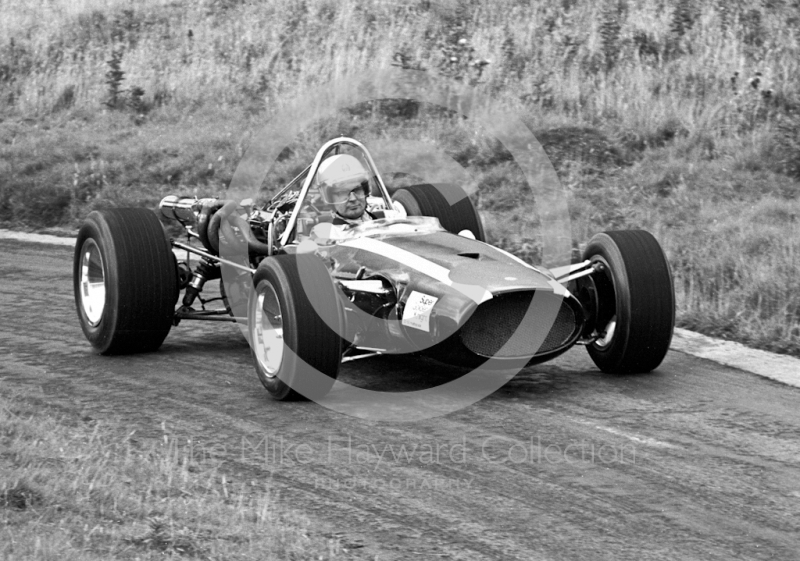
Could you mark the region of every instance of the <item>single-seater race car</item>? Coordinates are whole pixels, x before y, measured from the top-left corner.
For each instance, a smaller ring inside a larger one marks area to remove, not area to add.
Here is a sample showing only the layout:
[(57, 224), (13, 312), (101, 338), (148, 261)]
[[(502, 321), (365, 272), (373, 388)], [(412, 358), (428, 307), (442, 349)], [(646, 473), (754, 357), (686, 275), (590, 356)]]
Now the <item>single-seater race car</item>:
[[(172, 327), (184, 320), (229, 321), (245, 326), (257, 376), (274, 399), (323, 396), (331, 389), (343, 362), (382, 354), (419, 353), (453, 365), (487, 368), (516, 368), (553, 359), (576, 344), (585, 345), (593, 361), (603, 372), (640, 373), (658, 368), (668, 350), (673, 332), (675, 308), (672, 275), (663, 251), (652, 235), (640, 229), (599, 233), (588, 242), (579, 263), (551, 270), (530, 264), (488, 243), (476, 208), (458, 185), (418, 184), (389, 191), (366, 147), (355, 139), (341, 137), (323, 144), (309, 165), (265, 204), (168, 196), (159, 203), (162, 215), (183, 224), (188, 240), (168, 239), (157, 215), (148, 209), (126, 208), (93, 211), (79, 231), (74, 258), (74, 291), (79, 319), (88, 341), (103, 355), (157, 350)], [(219, 278), (221, 298), (204, 298), (204, 284)], [(175, 258), (177, 249), (196, 255), (194, 264)], [(218, 310), (205, 307), (214, 300), (222, 300)]]

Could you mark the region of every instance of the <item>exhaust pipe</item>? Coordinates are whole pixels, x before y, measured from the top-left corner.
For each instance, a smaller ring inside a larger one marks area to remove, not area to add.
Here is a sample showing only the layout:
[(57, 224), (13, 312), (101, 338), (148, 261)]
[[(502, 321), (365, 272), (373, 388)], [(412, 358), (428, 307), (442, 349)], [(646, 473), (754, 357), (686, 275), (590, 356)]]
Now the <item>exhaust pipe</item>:
[(212, 203), (217, 200), (212, 198), (202, 199), (198, 199), (194, 197), (181, 198), (175, 195), (170, 195), (163, 198), (159, 204), (159, 208), (163, 216), (169, 219), (173, 219), (183, 223), (195, 223), (204, 204), (208, 203)]

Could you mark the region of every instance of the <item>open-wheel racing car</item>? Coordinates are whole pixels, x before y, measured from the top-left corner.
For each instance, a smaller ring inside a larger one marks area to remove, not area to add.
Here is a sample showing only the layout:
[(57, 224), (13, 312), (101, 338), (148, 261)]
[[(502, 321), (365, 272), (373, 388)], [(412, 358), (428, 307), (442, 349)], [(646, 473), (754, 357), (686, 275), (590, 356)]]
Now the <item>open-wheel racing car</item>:
[[(94, 348), (104, 355), (156, 350), (174, 325), (185, 319), (239, 322), (246, 327), (257, 375), (273, 398), (320, 397), (331, 389), (342, 362), (381, 354), (419, 353), (447, 363), (469, 367), (516, 368), (552, 359), (577, 344), (585, 345), (595, 364), (604, 372), (634, 373), (651, 371), (661, 363), (670, 345), (674, 323), (674, 292), (670, 267), (658, 242), (646, 231), (630, 230), (599, 233), (587, 243), (581, 262), (551, 270), (531, 265), (486, 242), (480, 217), (460, 186), (417, 184), (390, 193), (365, 145), (343, 136), (323, 144), (309, 165), (265, 204), (168, 196), (159, 203), (162, 215), (180, 222), (187, 232), (187, 242), (168, 238), (156, 214), (146, 209), (126, 208), (93, 211), (80, 229), (74, 257), (74, 293), (82, 329)], [(221, 308), (207, 310), (202, 291), (207, 281), (220, 278)], [(363, 202), (367, 212), (351, 220), (340, 215), (342, 206)], [(178, 249), (198, 256), (194, 264), (175, 258)], [(176, 310), (181, 289), (185, 295)]]

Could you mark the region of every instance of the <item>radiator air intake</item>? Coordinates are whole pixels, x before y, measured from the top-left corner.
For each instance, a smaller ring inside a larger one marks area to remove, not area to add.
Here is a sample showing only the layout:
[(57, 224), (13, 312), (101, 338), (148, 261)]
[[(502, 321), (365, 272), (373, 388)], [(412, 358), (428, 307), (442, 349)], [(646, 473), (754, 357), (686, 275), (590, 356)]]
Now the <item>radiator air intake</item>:
[[(460, 331), (462, 342), (471, 352), (486, 357), (511, 358), (542, 355), (572, 343), (579, 336), (580, 326), (575, 311), (566, 298), (556, 295), (551, 296), (562, 300), (555, 322), (550, 326), (536, 320), (535, 310), (532, 311), (532, 317), (523, 322), (534, 295), (533, 291), (500, 294), (478, 307)], [(540, 348), (536, 349), (532, 342), (541, 338), (541, 331), (549, 329)]]

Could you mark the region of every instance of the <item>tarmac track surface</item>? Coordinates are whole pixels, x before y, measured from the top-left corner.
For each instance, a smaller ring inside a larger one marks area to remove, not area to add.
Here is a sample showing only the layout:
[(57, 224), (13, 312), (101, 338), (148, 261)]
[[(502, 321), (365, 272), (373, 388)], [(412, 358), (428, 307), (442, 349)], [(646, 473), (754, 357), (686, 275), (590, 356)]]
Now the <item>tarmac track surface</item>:
[[(127, 357), (103, 357), (93, 354), (78, 325), (72, 294), (70, 248), (0, 240), (3, 321), (0, 330), (0, 383), (6, 389), (44, 398), (55, 407), (97, 419), (123, 421), (142, 438), (160, 438), (163, 421), (172, 435), (193, 443), (192, 454), (211, 453), (223, 458), (231, 479), (268, 485), (279, 501), (313, 519), (321, 531), (335, 533), (356, 558), (403, 559), (634, 559), (800, 559), (800, 390), (677, 352), (670, 352), (659, 370), (644, 376), (608, 376), (597, 371), (582, 348), (574, 349), (555, 362), (525, 369), (500, 390), (475, 405), (443, 417), (415, 423), (373, 423), (335, 413), (313, 403), (281, 403), (270, 400), (254, 374), (247, 344), (234, 325), (184, 322), (172, 331), (159, 352)], [(462, 372), (420, 359), (383, 357), (345, 364), (339, 378), (362, 387), (400, 391), (418, 389), (451, 380)]]

